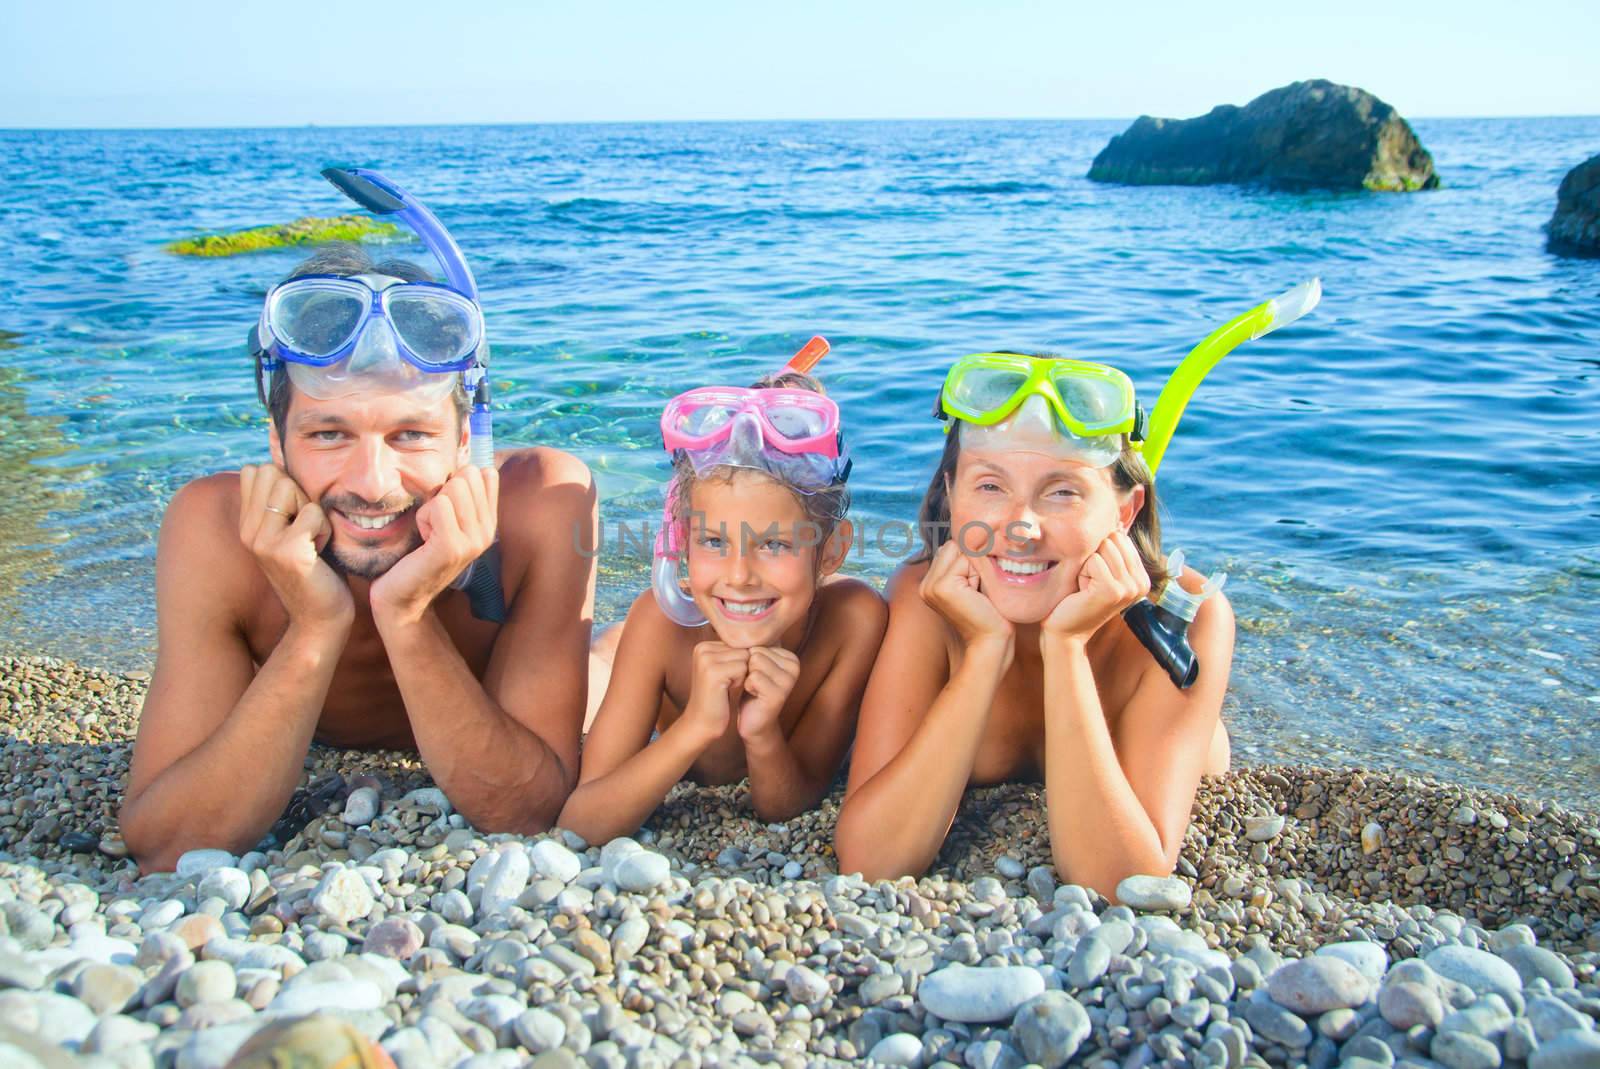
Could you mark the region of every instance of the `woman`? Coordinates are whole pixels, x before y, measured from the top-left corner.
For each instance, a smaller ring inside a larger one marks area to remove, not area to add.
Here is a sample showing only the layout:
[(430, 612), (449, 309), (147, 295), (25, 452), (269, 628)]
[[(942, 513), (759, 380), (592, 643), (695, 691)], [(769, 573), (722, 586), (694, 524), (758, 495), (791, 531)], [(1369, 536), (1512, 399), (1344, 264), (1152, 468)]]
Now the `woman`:
[(1168, 579), (1160, 546), (1153, 476), (1141, 453), (1142, 418), (1126, 375), (1102, 365), (1017, 354), (981, 354), (958, 361), (945, 381), (939, 416), (952, 419), (946, 446), (922, 504), (925, 551), (889, 581), (890, 625), (864, 697), (836, 842), (840, 871), (888, 878), (924, 872), (941, 848), (968, 785), (1043, 780), (1052, 856), (1061, 877), (1111, 895), (1124, 876), (1173, 871), (1201, 775), (1226, 771), (1230, 746), (1219, 716), (1233, 651), (1234, 620), (1225, 597), (1202, 602), (1187, 634), (1200, 668), (1196, 684), (1181, 690), (1123, 621), (1122, 611), (1168, 581), (1198, 595), (1203, 577), (1192, 571)]

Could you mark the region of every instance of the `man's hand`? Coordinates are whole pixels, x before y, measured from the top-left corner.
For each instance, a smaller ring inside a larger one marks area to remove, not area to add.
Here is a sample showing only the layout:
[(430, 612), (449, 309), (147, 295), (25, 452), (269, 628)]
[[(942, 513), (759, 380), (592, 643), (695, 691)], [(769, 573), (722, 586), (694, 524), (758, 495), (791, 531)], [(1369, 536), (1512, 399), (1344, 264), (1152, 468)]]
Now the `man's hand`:
[(1108, 536), (1082, 566), (1078, 576), (1078, 590), (1065, 597), (1042, 623), (1041, 639), (1053, 637), (1084, 641), (1115, 615), (1147, 595), (1152, 585), (1136, 548), (1127, 534), (1119, 530)]
[(372, 585), (370, 595), (375, 615), (382, 612), (403, 617), (416, 617), (493, 543), (498, 522), (499, 471), (470, 465), (457, 470), (431, 499), (419, 507), (415, 519), (424, 544), (402, 558)]
[(744, 680), (744, 697), (739, 706), (737, 727), (742, 739), (749, 740), (779, 729), (780, 714), (798, 678), (800, 662), (796, 654), (782, 647), (757, 647), (748, 650), (748, 670)]
[(276, 465), (247, 465), (240, 469), (240, 539), (256, 559), (294, 624), (302, 625), (338, 622), (348, 626), (355, 613), (349, 586), (319, 555), (333, 531), (323, 509), (309, 498), (284, 469)]
[(750, 650), (731, 647), (719, 641), (707, 641), (696, 644), (693, 654), (693, 669), (690, 695), (684, 711), (684, 718), (695, 725), (708, 744), (725, 733), (731, 718), (736, 696), (745, 685), (750, 667)]

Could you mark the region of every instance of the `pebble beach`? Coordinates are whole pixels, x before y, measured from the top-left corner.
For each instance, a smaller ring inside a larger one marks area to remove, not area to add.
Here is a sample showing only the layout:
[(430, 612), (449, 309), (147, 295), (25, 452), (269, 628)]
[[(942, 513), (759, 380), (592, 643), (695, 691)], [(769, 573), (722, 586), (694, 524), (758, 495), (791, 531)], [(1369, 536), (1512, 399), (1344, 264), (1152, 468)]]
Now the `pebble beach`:
[[(411, 755), (312, 749), (302, 788), (262, 849), (240, 857), (207, 849), (184, 855), (177, 872), (140, 877), (117, 834), (115, 816), (147, 677), (29, 656), (0, 659), (0, 1066), (265, 1067), (259, 1040), (312, 1013), (298, 1049), (331, 1053), (376, 1044), (399, 1068), (874, 1064), (945, 1068), (1240, 1066), (1576, 1067), (1600, 1064), (1600, 815), (1388, 771), (1254, 765), (1203, 782), (1177, 874), (1168, 879), (1134, 878), (1119, 888), (1120, 906), (1058, 879), (1050, 863), (1041, 787), (1017, 784), (972, 792), (928, 877), (872, 884), (837, 872), (830, 847), (840, 788), (815, 812), (778, 826), (756, 821), (739, 788), (680, 787), (637, 837), (595, 846), (560, 830), (541, 836), (482, 835), (464, 824)], [(371, 1049), (346, 1065), (382, 1065)]]

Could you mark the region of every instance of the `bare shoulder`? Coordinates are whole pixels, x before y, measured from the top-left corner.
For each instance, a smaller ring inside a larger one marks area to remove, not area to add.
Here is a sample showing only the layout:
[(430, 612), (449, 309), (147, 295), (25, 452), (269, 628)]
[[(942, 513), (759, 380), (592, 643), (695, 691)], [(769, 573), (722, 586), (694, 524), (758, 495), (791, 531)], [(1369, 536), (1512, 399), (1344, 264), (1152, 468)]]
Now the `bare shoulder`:
[(502, 508), (509, 502), (519, 504), (524, 498), (558, 490), (576, 488), (587, 490), (593, 487), (593, 477), (586, 464), (574, 455), (558, 449), (540, 446), (497, 452), (496, 466), (500, 474)]
[(836, 576), (818, 588), (816, 596), (819, 611), (818, 622), (826, 627), (828, 633), (839, 635), (847, 642), (864, 641), (877, 641), (887, 625), (888, 607), (883, 598), (871, 585), (856, 578)]
[(500, 475), (499, 510), (502, 536), (530, 545), (593, 546), (589, 526), (597, 515), (598, 503), (593, 476), (585, 463), (569, 453), (549, 447), (532, 447), (498, 452), (496, 462)]
[(923, 559), (904, 562), (892, 575), (886, 585), (886, 599), (892, 610), (898, 612), (905, 608), (914, 606), (935, 616), (921, 596), (921, 584), (931, 565), (931, 560)]
[(238, 529), (240, 498), (240, 480), (238, 471), (227, 471), (197, 478), (179, 489), (169, 502), (165, 514), (164, 523), (186, 527), (197, 526), (213, 529), (220, 526)]

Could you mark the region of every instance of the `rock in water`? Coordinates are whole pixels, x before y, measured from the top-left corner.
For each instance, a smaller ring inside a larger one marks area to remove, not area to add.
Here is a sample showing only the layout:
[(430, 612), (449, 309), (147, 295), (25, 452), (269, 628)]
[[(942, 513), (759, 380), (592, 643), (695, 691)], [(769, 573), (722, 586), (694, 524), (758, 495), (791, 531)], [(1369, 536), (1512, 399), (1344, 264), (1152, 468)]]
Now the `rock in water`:
[(1225, 183), (1259, 183), (1278, 188), (1407, 191), (1436, 188), (1439, 183), (1431, 158), (1406, 121), (1390, 106), (1366, 91), (1318, 79), (1294, 83), (1261, 95), (1243, 107), (1222, 104), (1203, 116), (1182, 121), (1144, 116), (1110, 142), (1095, 159), (1088, 176), (1091, 180), (1136, 185), (1195, 185)]
[(1547, 226), (1549, 248), (1554, 252), (1570, 255), (1600, 256), (1600, 155), (1596, 155), (1569, 171), (1559, 186), (1557, 207)]
[(1037, 970), (1023, 966), (1011, 966), (972, 968), (952, 964), (932, 974), (921, 983), (918, 998), (926, 1011), (945, 1020), (967, 1023), (989, 1023), (1011, 1018), (1023, 1004), (1045, 991), (1045, 981)]

